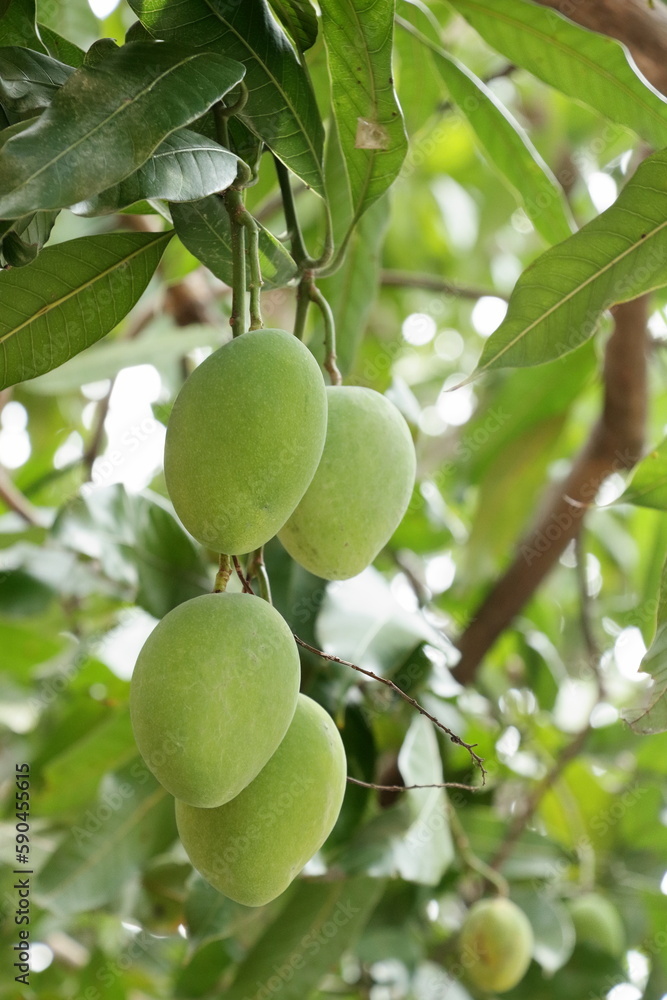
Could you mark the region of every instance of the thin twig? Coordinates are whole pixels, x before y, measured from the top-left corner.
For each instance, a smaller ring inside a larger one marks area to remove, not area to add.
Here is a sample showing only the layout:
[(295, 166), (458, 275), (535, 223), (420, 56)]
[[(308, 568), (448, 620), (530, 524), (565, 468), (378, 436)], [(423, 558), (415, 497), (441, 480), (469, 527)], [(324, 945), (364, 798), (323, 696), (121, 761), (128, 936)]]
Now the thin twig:
[(382, 271), (380, 278), (381, 285), (388, 287), (408, 287), (443, 293), (464, 299), (477, 300), (483, 297), (494, 297), (507, 301), (508, 297), (503, 293), (493, 289), (486, 289), (458, 284), (427, 273), (398, 270), (391, 269)]
[(34, 527), (38, 527), (42, 526), (37, 509), (31, 503), (12, 481), (6, 472), (4, 468), (0, 467), (0, 498), (5, 504), (10, 509), (16, 513), (29, 525)]
[(580, 531), (574, 540), (575, 552), (575, 571), (579, 593), (580, 613), (580, 624), (590, 664), (593, 668), (597, 667), (600, 657), (600, 650), (593, 630), (591, 608), (591, 597), (588, 585), (586, 562), (586, 554), (583, 542), (584, 531)]
[(318, 307), (322, 315), (324, 326), (324, 342), (325, 350), (324, 367), (329, 374), (332, 385), (339, 386), (342, 382), (342, 376), (337, 366), (335, 323), (330, 304), (312, 280), (309, 286), (309, 297)]
[(244, 574), (237, 556), (235, 555), (231, 557), (238, 577), (241, 582), (244, 593), (254, 595), (254, 592), (248, 580)]
[(450, 823), (450, 828), (457, 850), (464, 865), (470, 870), (480, 875), (488, 882), (494, 885), (501, 896), (509, 896), (509, 885), (505, 877), (495, 870), (475, 854), (467, 834), (452, 803), (448, 799), (447, 803)]
[(295, 641), (304, 648), (317, 655), (327, 660), (350, 668), (390, 688), (400, 697), (433, 723), (440, 730), (447, 735), (451, 742), (467, 750), (472, 759), (481, 771), (483, 783), (487, 772), (483, 765), (483, 758), (474, 752), (474, 747), (478, 744), (468, 744), (431, 714), (426, 709), (394, 683), (391, 679), (383, 677), (367, 669), (332, 654), (328, 654), (304, 641), (294, 634)]
[(365, 782), (361, 780), (348, 776), (346, 781), (370, 789), (384, 791), (394, 791), (399, 792), (418, 789), (439, 788), (454, 788), (472, 792), (479, 792), (482, 786), (475, 786), (454, 782), (448, 782), (429, 784), (395, 785), (387, 785)]

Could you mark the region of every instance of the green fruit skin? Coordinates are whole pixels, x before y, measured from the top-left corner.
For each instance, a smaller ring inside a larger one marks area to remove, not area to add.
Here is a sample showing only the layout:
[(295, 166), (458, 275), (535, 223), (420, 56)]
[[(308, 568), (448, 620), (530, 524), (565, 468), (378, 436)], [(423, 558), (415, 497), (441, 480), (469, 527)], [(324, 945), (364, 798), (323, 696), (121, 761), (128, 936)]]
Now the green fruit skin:
[(282, 743), (260, 773), (236, 798), (219, 808), (211, 810), (197, 809), (176, 801), (176, 819), (181, 841), (194, 866), (209, 883), (232, 900), (250, 906), (264, 905), (282, 893), (326, 840), (339, 814), (346, 786), (346, 760), (342, 741), (333, 720), (318, 704), (300, 694), (294, 718)]
[(414, 447), (407, 424), (395, 406), (381, 394), (366, 387), (327, 387), (328, 421), (326, 441), (318, 469), (302, 500), (278, 535), (290, 555), (305, 568), (319, 577), (330, 580), (346, 579), (357, 575), (371, 563), (396, 529), (408, 505), (414, 484), (416, 463)]
[(154, 629), (140, 652), (131, 682), (130, 711), (136, 742), (147, 766), (168, 792), (194, 806), (212, 808), (230, 800), (251, 782), (276, 750), (287, 731), (295, 711), (300, 680), (300, 662), (297, 648), (288, 626), (276, 610), (259, 597), (239, 594), (208, 594), (190, 600), (173, 609)]
[(622, 957), (625, 945), (625, 932), (620, 915), (615, 907), (604, 897), (596, 893), (587, 893), (572, 900), (568, 907), (575, 927), (577, 942), (594, 947), (616, 957)]
[(500, 898), (479, 901), (470, 908), (462, 928), (459, 940), (459, 955), (469, 981), (481, 990), (499, 993), (512, 989), (524, 976), (530, 963), (534, 944), (532, 928), (524, 912), (508, 899)]
[(315, 474), (325, 441), (327, 415), (325, 386), (321, 371), (312, 354), (295, 336), (280, 330), (266, 329), (245, 333), (223, 346), (198, 366), (185, 382), (177, 398), (168, 423), (165, 446), (165, 475), (168, 492), (181, 522), (198, 541), (217, 552), (236, 554), (252, 551), (273, 537), (295, 508)]

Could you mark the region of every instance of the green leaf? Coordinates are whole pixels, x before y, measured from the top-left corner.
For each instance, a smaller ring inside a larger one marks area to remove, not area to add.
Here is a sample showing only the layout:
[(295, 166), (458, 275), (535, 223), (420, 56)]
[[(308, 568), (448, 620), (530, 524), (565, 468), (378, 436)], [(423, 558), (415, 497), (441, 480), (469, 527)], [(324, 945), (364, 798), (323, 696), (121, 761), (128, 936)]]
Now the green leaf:
[(661, 510), (667, 510), (667, 437), (643, 459), (636, 467), (629, 484), (617, 503), (629, 503), (642, 507), (646, 507)]
[(395, 93), (392, 74), (392, 53), (394, 0), (321, 0), (322, 26), (330, 72), (334, 113), (340, 142), (347, 168), (356, 219), (386, 191), (398, 175), (407, 151), (407, 140), (401, 111)]
[(667, 283), (667, 150), (653, 155), (642, 163), (612, 206), (564, 242), (548, 250), (523, 272), (512, 294), (506, 318), (486, 342), (476, 373), (493, 368), (542, 364), (575, 349), (595, 332), (601, 312), (610, 305), (629, 300)]
[(312, 47), (317, 39), (318, 31), (318, 22), (316, 13), (310, 0), (269, 0), (271, 7), (282, 23), (297, 46), (302, 52)]
[(74, 68), (79, 68), (84, 62), (84, 54), (83, 50), (73, 43), (59, 34), (51, 28), (42, 24), (38, 24), (39, 33), (49, 55), (63, 63), (65, 63)]
[(662, 569), (655, 633), (652, 643), (642, 660), (639, 669), (652, 677), (652, 684), (639, 707), (624, 710), (623, 716), (635, 732), (645, 735), (667, 732), (667, 560)]
[(2, 241), (0, 256), (12, 267), (22, 267), (32, 262), (47, 242), (56, 219), (59, 213), (55, 212), (41, 212), (22, 217), (16, 221)]
[[(441, 788), (414, 789), (405, 793), (411, 822), (404, 836), (394, 843), (395, 862), (402, 879), (426, 885), (437, 885), (454, 858), (453, 844), (449, 828), (445, 790)], [(420, 715), (413, 719), (399, 754), (398, 766), (405, 784), (438, 784), (444, 781), (442, 766), (435, 730), (430, 722)]]
[[(171, 205), (170, 209), (176, 233), (188, 250), (226, 284), (232, 285), (232, 265), (231, 232), (229, 216), (222, 199), (214, 195), (195, 202)], [(283, 245), (267, 230), (260, 223), (259, 244), (261, 269), (266, 289), (284, 286), (295, 276), (297, 269), (293, 259)]]
[(146, 287), (172, 234), (116, 233), (82, 238), (47, 247), (31, 265), (0, 274), (0, 387), (5, 387), (50, 371), (104, 336), (129, 312)]
[(34, 888), (36, 901), (59, 915), (82, 913), (107, 904), (115, 898), (127, 882), (149, 858), (170, 844), (175, 834), (173, 801), (147, 770), (140, 758), (136, 757), (133, 762), (120, 770), (107, 776), (96, 799), (71, 828), (63, 841), (36, 877)]
[[(136, 590), (136, 602), (156, 618), (161, 618), (180, 603), (211, 590), (208, 568), (199, 549), (180, 526), (164, 501), (152, 494), (129, 495), (120, 484), (105, 489), (93, 490), (85, 497), (77, 497), (66, 506), (57, 518), (53, 531), (63, 545), (99, 561), (108, 577), (123, 583), (131, 583)], [(129, 439), (127, 446), (130, 453), (138, 448), (140, 440)]]
[(50, 104), (55, 93), (67, 80), (73, 72), (72, 68), (47, 55), (24, 48), (13, 46), (0, 48), (0, 101), (4, 107), (14, 113), (24, 115), (37, 112)]
[(273, 17), (266, 0), (187, 0), (174, 4), (160, 0), (130, 0), (131, 7), (154, 36), (164, 39), (220, 52), (243, 63), (246, 68), (245, 84), (249, 92), (248, 101), (240, 117), (276, 154), (284, 163), (318, 194), (324, 197), (322, 162), (324, 130), (310, 82), (289, 40)]
[(575, 946), (575, 932), (571, 916), (565, 906), (557, 900), (547, 898), (544, 893), (537, 893), (533, 890), (520, 890), (512, 893), (512, 898), (528, 916), (534, 935), (534, 957), (548, 976), (552, 975), (569, 961)]
[(609, 119), (630, 129), (659, 149), (667, 144), (667, 100), (644, 79), (635, 74), (622, 46), (613, 39), (578, 26), (553, 11), (524, 0), (450, 0), (451, 4), (479, 33), (488, 43), (512, 61), (579, 102), (588, 104)]
[(273, 992), (271, 984), (280, 982), (280, 1000), (301, 1000), (311, 995), (327, 972), (331, 970), (362, 929), (378, 901), (383, 882), (365, 877), (330, 883), (301, 883), (284, 909), (267, 928), (245, 957), (231, 986), (225, 993), (227, 1000), (243, 1000), (257, 995), (259, 990)]
[(72, 211), (81, 215), (101, 215), (114, 213), (142, 200), (159, 199), (175, 202), (190, 202), (225, 189), (236, 180), (238, 161), (237, 156), (215, 142), (188, 129), (181, 129), (166, 138), (147, 161), (136, 171), (120, 183), (83, 202), (71, 206)]
[(104, 774), (127, 764), (137, 756), (128, 709), (124, 708), (107, 713), (99, 724), (56, 756), (51, 758), (42, 770), (42, 784), (35, 802), (42, 816), (68, 816), (79, 811), (91, 800), (95, 798), (99, 785)]
[(34, 210), (64, 207), (85, 199), (121, 181), (146, 161), (166, 136), (197, 118), (242, 78), (244, 69), (237, 63), (210, 52), (195, 52), (171, 45), (135, 42), (118, 49), (96, 66), (84, 66), (74, 72), (35, 124), (6, 142), (0, 152), (0, 218), (14, 218)]
[(10, 0), (0, 19), (0, 46), (24, 46), (41, 51), (45, 50), (36, 31), (35, 20), (35, 0)]
[(35, 630), (34, 625), (28, 626), (0, 619), (0, 643), (2, 647), (6, 670), (9, 666), (15, 675), (20, 677), (25, 681), (27, 671), (50, 660), (62, 651), (65, 645), (63, 639), (44, 635)]
[[(486, 84), (453, 56), (421, 35), (423, 41), (433, 54), (435, 64), (453, 100), (470, 125), (480, 146), (488, 160), (525, 208), (526, 213), (545, 240), (551, 244), (560, 242), (571, 235), (575, 227), (564, 193), (557, 179), (524, 130)], [(401, 20), (412, 31), (411, 26)]]

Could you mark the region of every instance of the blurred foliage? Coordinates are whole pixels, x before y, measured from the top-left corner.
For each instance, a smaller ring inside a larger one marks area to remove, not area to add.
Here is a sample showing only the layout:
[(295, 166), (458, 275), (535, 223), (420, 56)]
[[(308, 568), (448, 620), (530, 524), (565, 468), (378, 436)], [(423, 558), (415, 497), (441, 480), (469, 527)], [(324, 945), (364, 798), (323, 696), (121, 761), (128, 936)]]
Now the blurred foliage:
[[(443, 72), (413, 34), (397, 29), (393, 72), (411, 143), (400, 177), (362, 220), (341, 269), (321, 283), (338, 320), (338, 353), (346, 381), (388, 392), (413, 429), (419, 457), (419, 481), (406, 517), (375, 566), (353, 581), (328, 585), (294, 565), (276, 541), (265, 552), (276, 606), (303, 639), (391, 678), (482, 754), (489, 775), (478, 791), (424, 789), (397, 795), (350, 784), (339, 820), (326, 846), (282, 898), (256, 911), (225, 900), (194, 873), (176, 837), (171, 805), (136, 755), (127, 713), (128, 682), (138, 650), (156, 619), (183, 600), (212, 589), (216, 560), (181, 530), (167, 497), (159, 463), (170, 404), (189, 370), (228, 335), (229, 291), (174, 238), (136, 307), (99, 343), (51, 372), (1, 393), (0, 459), (29, 504), (27, 519), (8, 506), (0, 516), (0, 764), (5, 804), (1, 828), (2, 926), (0, 998), (250, 998), (326, 996), (380, 1000), (466, 1000), (471, 995), (457, 975), (453, 944), (467, 905), (485, 889), (473, 859), (489, 864), (508, 846), (502, 872), (535, 928), (535, 961), (509, 1000), (585, 997), (658, 1000), (667, 994), (667, 734), (639, 735), (621, 720), (641, 718), (648, 677), (637, 669), (653, 639), (647, 670), (664, 681), (664, 563), (666, 548), (664, 466), (666, 298), (660, 289), (652, 296), (650, 446), (656, 449), (628, 490), (617, 475), (601, 491), (607, 506), (590, 512), (584, 535), (486, 658), (474, 690), (461, 688), (452, 677), (456, 639), (488, 585), (507, 564), (548, 483), (559, 477), (585, 440), (601, 406), (600, 341), (534, 369), (497, 371), (451, 392), (471, 372), (520, 273), (547, 248), (523, 207), (516, 184), (502, 185), (477, 142), (494, 117), (471, 124), (455, 106)], [(482, 80), (523, 129), (565, 192), (578, 227), (609, 205), (636, 163), (637, 137), (519, 67), (514, 70), (448, 7), (399, 1), (399, 14), (425, 32), (436, 15), (449, 51)], [(353, 778), (381, 783), (481, 782), (467, 755), (379, 685), (368, 684), (344, 667), (303, 653), (303, 689), (329, 709), (341, 728)], [(42, 0), (36, 5), (45, 49), (73, 65), (97, 38), (122, 39), (136, 18), (124, 2), (100, 21), (82, 0), (65, 4)], [(30, 763), (33, 970), (29, 988), (15, 982), (16, 909), (14, 768)], [(576, 942), (567, 900), (596, 887), (622, 914), (627, 948), (620, 959)], [(273, 3), (297, 43), (306, 47), (316, 96), (322, 105), (328, 88), (324, 44), (308, 2)], [(270, 155), (264, 152), (258, 183), (248, 191), (248, 204), (272, 234), (265, 243), (281, 267), (283, 218)], [(59, 213), (48, 245), (109, 232), (109, 219), (79, 219), (66, 210)], [(291, 327), (296, 290), (277, 288), (263, 295), (266, 325)], [(315, 195), (301, 188), (296, 199), (307, 246), (322, 245), (321, 211)], [(188, 327), (177, 322), (174, 292), (183, 281), (207, 305)], [(452, 291), (390, 283), (381, 276), (408, 271), (446, 281)], [(351, 209), (333, 171), (334, 229), (342, 232)], [(513, 823), (533, 794), (537, 811), (512, 841)], [(308, 343), (321, 357), (322, 321), (309, 316)], [(585, 728), (577, 753), (556, 776), (561, 756)], [(330, 135), (326, 161), (335, 164), (344, 154)]]

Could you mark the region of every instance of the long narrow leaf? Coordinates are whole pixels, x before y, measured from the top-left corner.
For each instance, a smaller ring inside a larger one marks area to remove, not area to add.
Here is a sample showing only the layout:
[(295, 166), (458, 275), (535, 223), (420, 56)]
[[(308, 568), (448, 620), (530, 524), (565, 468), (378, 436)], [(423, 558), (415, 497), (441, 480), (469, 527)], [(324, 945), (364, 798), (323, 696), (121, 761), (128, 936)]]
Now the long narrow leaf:
[(31, 127), (7, 141), (0, 152), (0, 218), (15, 218), (33, 211), (64, 207), (92, 196), (122, 180), (145, 162), (165, 137), (200, 116), (242, 78), (244, 71), (240, 64), (211, 52), (195, 52), (171, 45), (137, 42), (116, 49), (99, 64), (78, 68), (56, 94), (50, 106)]
[(276, 154), (283, 162), (319, 194), (324, 195), (322, 164), (324, 130), (310, 82), (291, 43), (274, 18), (265, 0), (182, 0), (175, 4), (168, 0), (130, 0), (130, 5), (147, 29), (156, 37), (222, 53), (245, 64), (248, 101), (240, 117)]
[[(421, 34), (417, 33), (433, 54), (435, 65), (459, 111), (465, 116), (489, 162), (524, 206), (526, 213), (547, 242), (553, 244), (565, 239), (572, 234), (574, 223), (561, 186), (525, 131), (484, 82), (477, 77), (453, 56)], [(416, 30), (408, 23), (399, 18), (399, 23), (414, 34)]]
[(590, 105), (610, 120), (631, 129), (658, 149), (667, 145), (667, 100), (643, 78), (639, 77), (629, 62), (622, 46), (615, 40), (580, 27), (551, 10), (525, 0), (449, 0), (453, 5), (492, 47), (545, 82), (578, 101)]
[(19, 269), (13, 269), (0, 275), (0, 389), (50, 371), (104, 336), (128, 313), (146, 287), (172, 234), (122, 233), (85, 237), (46, 248), (32, 265)]
[(331, 77), (333, 107), (341, 146), (348, 173), (355, 216), (357, 218), (386, 191), (398, 175), (407, 150), (407, 141), (401, 110), (395, 94), (392, 72), (392, 56), (394, 0), (321, 0), (322, 26)]
[(509, 366), (526, 366), (544, 363), (573, 350), (594, 333), (601, 313), (610, 305), (629, 300), (667, 283), (667, 151), (661, 151), (644, 161), (612, 206), (570, 238), (547, 251), (525, 270), (513, 291), (505, 320), (486, 342), (477, 371)]

